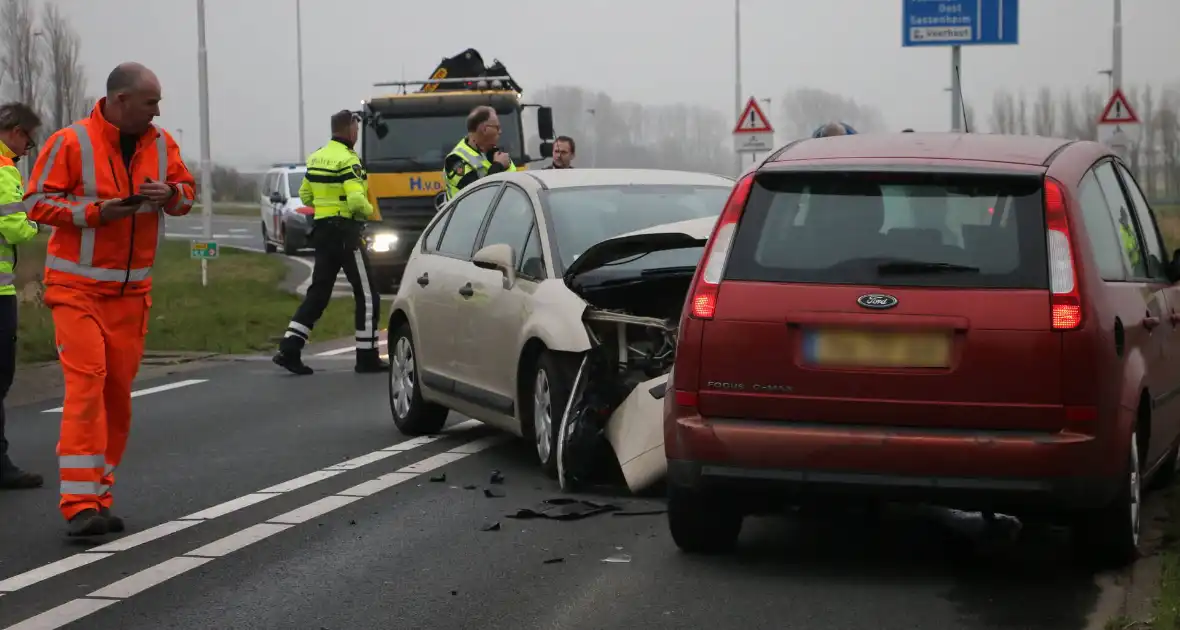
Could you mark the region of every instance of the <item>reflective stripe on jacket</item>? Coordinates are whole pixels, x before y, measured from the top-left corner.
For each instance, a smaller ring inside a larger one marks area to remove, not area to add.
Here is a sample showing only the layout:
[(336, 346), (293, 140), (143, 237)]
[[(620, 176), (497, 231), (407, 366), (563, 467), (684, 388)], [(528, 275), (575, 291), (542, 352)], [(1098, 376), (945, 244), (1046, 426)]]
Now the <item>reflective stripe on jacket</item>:
[[(472, 169), (477, 173), (478, 178), (482, 178), (487, 175), (492, 163), (485, 155), (474, 150), (467, 142), (467, 138), (463, 137), (446, 157), (458, 156)], [(450, 200), (458, 194), (459, 188), (459, 182), (466, 173), (447, 173), (444, 166), (446, 200)], [(516, 165), (511, 162), (506, 170), (511, 173), (517, 170)]]
[[(25, 198), (30, 219), (55, 227), (47, 248), (45, 284), (80, 288), (107, 295), (132, 295), (150, 292), (151, 272), (164, 231), (163, 213), (181, 217), (191, 210), (194, 200), (194, 179), (181, 158), (178, 145), (166, 131), (152, 125), (138, 140), (129, 171), (123, 162), (119, 130), (102, 116), (105, 97), (96, 104), (89, 117), (52, 134), (38, 157), (30, 177), (31, 184)], [(171, 184), (177, 193), (161, 209), (147, 202), (133, 215), (107, 223), (101, 221), (99, 206), (102, 201), (129, 197), (148, 178)]]
[(308, 157), (305, 177), (299, 191), (301, 201), (315, 210), (314, 219), (341, 217), (365, 221), (374, 214), (372, 206), (367, 197), (367, 175), (356, 153), (348, 145), (334, 138)]
[(37, 227), (28, 221), (23, 200), (23, 188), (20, 174), (14, 162), (8, 155), (8, 148), (0, 141), (0, 295), (14, 295), (16, 291), (15, 284), (16, 245), (32, 239), (37, 233)]

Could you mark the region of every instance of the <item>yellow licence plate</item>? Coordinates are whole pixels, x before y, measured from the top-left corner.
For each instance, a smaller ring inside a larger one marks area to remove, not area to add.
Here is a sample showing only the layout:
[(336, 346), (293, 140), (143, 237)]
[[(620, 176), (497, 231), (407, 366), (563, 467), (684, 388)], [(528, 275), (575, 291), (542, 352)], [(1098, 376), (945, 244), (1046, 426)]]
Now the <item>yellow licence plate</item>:
[(900, 368), (940, 368), (949, 366), (951, 351), (951, 335), (947, 332), (875, 332), (831, 329), (825, 330), (809, 330), (805, 336), (804, 355), (809, 363), (826, 366), (885, 367)]

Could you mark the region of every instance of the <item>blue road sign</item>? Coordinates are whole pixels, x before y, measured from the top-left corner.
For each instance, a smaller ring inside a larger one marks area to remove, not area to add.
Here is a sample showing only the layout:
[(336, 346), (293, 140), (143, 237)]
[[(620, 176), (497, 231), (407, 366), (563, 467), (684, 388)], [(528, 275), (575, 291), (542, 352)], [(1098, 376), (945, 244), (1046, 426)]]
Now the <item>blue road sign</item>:
[(1018, 44), (1018, 0), (903, 0), (903, 25), (902, 46), (1009, 45)]

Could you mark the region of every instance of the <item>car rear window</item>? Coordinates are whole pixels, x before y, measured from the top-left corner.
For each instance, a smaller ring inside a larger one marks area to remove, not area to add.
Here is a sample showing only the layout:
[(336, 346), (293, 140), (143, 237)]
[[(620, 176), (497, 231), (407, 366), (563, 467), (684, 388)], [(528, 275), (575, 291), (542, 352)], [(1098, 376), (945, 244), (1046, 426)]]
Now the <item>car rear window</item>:
[(758, 176), (738, 228), (724, 277), (731, 280), (864, 285), (999, 288), (1048, 288), (1048, 275), (1040, 179), (1013, 176), (879, 173), (765, 173)]

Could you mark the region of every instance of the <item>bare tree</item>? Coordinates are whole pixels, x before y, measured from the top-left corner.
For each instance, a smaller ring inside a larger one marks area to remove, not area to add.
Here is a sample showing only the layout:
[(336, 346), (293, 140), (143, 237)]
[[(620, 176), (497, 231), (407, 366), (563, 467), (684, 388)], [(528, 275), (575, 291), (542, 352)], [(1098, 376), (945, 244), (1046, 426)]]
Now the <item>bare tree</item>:
[(1028, 135), (1030, 132), (1028, 113), (1028, 101), (1025, 94), (1022, 89), (1017, 99), (1015, 127), (1015, 132), (1021, 135)]
[(993, 133), (1004, 134), (1016, 134), (1016, 110), (1014, 97), (1010, 92), (1001, 90), (994, 94), (993, 98), (991, 118), (991, 129)]
[(67, 126), (75, 119), (84, 114), (85, 98), (85, 80), (80, 59), (80, 38), (64, 15), (53, 2), (45, 6), (41, 21), (46, 44), (44, 48), (49, 122), (54, 130)]
[(862, 133), (886, 130), (887, 126), (883, 114), (875, 107), (858, 103), (854, 100), (841, 95), (813, 88), (801, 88), (792, 90), (782, 97), (782, 117), (787, 123), (784, 127), (790, 138), (808, 137), (821, 125), (827, 122), (836, 121), (847, 123)]
[(0, 50), (3, 54), (2, 64), (3, 74), (8, 81), (6, 96), (20, 101), (34, 107), (38, 106), (38, 88), (42, 69), (38, 47), (35, 11), (30, 0), (4, 0), (0, 7)]
[(1056, 105), (1050, 88), (1042, 87), (1038, 92), (1033, 108), (1033, 129), (1035, 134), (1039, 136), (1051, 137), (1056, 134), (1057, 126)]

